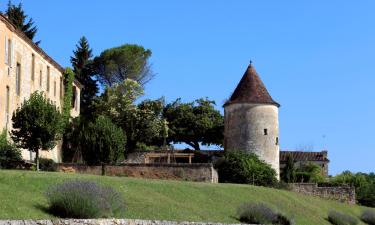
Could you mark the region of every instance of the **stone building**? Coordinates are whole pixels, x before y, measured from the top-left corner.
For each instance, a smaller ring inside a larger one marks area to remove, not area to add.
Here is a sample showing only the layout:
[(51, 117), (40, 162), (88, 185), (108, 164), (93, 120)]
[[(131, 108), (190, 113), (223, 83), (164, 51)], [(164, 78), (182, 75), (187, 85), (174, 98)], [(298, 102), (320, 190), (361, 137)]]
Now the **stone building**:
[(279, 178), (279, 132), (278, 109), (280, 105), (272, 99), (265, 86), (258, 75), (253, 65), (250, 63), (242, 78), (228, 101), (224, 105), (225, 130), (224, 133), (224, 148), (226, 151), (239, 150), (245, 151), (250, 153), (254, 153), (276, 170), (277, 176)]
[(327, 177), (328, 175), (328, 167), (330, 160), (329, 162), (328, 155), (328, 151), (324, 150), (319, 152), (299, 151), (280, 151), (280, 171), (282, 172), (284, 167), (286, 166), (287, 160), (288, 155), (289, 155), (293, 158), (295, 167), (298, 168), (302, 166), (310, 163), (315, 164), (321, 167), (323, 175)]
[[(12, 123), (11, 119), (13, 111), (26, 99), (35, 91), (43, 91), (48, 98), (54, 102), (60, 110), (62, 107), (64, 92), (63, 75), (64, 69), (55, 61), (21, 32), (15, 28), (5, 16), (0, 13), (0, 119), (0, 129), (7, 129), (8, 131), (12, 129)], [(79, 82), (75, 80), (73, 84), (73, 94), (74, 96), (71, 114), (74, 117), (79, 115), (80, 92), (81, 86)], [(57, 162), (61, 162), (61, 141), (52, 151), (40, 151), (41, 157), (50, 158)], [(35, 156), (28, 151), (23, 149), (22, 155), (25, 160), (32, 160)]]

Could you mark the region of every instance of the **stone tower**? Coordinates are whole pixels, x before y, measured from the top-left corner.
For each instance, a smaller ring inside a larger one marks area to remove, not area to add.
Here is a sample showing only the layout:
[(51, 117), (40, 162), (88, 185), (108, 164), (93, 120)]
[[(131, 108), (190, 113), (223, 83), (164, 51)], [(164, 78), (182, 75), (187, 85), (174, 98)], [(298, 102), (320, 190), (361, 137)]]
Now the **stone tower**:
[(224, 147), (226, 151), (235, 150), (242, 150), (250, 153), (254, 153), (276, 170), (277, 176), (279, 179), (279, 133), (278, 112), (279, 104), (273, 100), (257, 73), (251, 62), (246, 71), (229, 100), (224, 105), (225, 122), (224, 143)]

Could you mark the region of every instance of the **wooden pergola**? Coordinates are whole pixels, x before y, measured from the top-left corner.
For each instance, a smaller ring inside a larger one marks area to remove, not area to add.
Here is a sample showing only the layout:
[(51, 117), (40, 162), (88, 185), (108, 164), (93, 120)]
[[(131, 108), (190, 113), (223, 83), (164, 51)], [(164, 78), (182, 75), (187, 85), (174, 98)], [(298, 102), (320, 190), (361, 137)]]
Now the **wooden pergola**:
[(157, 153), (153, 152), (154, 153), (146, 153), (145, 155), (144, 162), (147, 163), (151, 163), (153, 160), (150, 159), (160, 159), (165, 158), (167, 159), (167, 163), (170, 164), (171, 162), (172, 159), (173, 161), (178, 158), (188, 158), (188, 161), (190, 165), (192, 162), (192, 158), (194, 157), (194, 153), (184, 153), (166, 152), (161, 152)]

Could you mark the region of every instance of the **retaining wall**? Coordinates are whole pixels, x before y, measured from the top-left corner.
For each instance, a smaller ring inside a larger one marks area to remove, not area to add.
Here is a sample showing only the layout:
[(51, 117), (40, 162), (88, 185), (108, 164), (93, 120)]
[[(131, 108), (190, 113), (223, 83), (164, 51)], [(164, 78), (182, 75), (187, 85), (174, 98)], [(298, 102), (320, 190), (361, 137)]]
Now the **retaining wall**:
[[(195, 222), (182, 222), (168, 221), (146, 220), (120, 219), (69, 219), (65, 220), (61, 219), (59, 220), (0, 220), (0, 225), (223, 225), (225, 224), (217, 223)], [(238, 224), (230, 224), (233, 225), (240, 225)]]
[[(157, 179), (187, 180), (188, 181), (205, 182), (218, 183), (218, 172), (214, 169), (212, 164), (207, 163), (195, 164), (152, 164), (130, 163), (115, 166), (111, 165), (105, 165), (104, 170), (105, 175), (112, 176), (122, 176), (135, 177)], [(80, 173), (98, 175), (102, 175), (102, 166), (89, 166), (82, 164), (74, 164), (62, 163), (57, 165), (57, 171), (63, 171), (67, 168), (73, 168), (75, 172)]]
[(316, 196), (321, 197), (327, 199), (337, 200), (343, 202), (345, 202), (351, 204), (356, 204), (356, 200), (355, 189), (356, 188), (348, 186), (326, 187), (321, 187), (317, 185), (319, 184), (313, 183), (293, 183), (295, 184), (291, 184), (291, 190), (297, 192), (308, 195)]

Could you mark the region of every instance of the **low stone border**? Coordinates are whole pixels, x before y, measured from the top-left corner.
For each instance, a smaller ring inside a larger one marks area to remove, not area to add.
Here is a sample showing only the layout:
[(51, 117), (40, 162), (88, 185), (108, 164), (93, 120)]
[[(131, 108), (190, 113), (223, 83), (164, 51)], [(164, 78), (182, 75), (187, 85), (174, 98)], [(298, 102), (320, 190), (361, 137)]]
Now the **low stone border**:
[[(184, 222), (168, 221), (152, 220), (118, 219), (59, 219), (57, 220), (0, 220), (0, 225), (228, 225), (226, 224), (219, 223), (203, 222)], [(230, 225), (241, 225), (239, 224), (227, 224)]]

